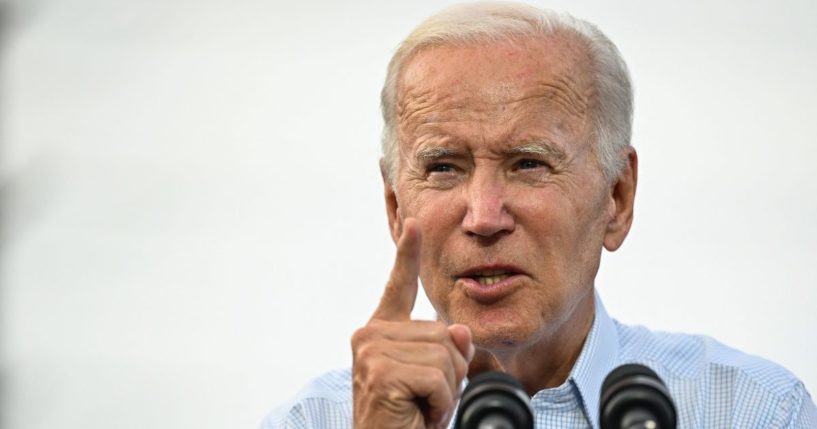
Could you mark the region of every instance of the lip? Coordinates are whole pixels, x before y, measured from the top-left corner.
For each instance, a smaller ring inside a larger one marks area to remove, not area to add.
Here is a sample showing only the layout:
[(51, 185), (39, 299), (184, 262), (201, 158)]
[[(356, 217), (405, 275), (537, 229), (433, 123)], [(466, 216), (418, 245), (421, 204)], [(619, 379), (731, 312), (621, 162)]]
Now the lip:
[(514, 275), (520, 274), (524, 275), (528, 274), (520, 268), (510, 264), (488, 264), (484, 265), (472, 267), (456, 275), (457, 278), (473, 277), (476, 274), (480, 272), (491, 271), (502, 271), (515, 274)]
[[(512, 293), (519, 285), (526, 273), (515, 266), (509, 265), (487, 265), (471, 268), (459, 274), (456, 281), (463, 289), (466, 296), (482, 304), (491, 304), (501, 300)], [(507, 278), (490, 285), (482, 284), (472, 277), (477, 273), (486, 271), (504, 271), (511, 274)]]

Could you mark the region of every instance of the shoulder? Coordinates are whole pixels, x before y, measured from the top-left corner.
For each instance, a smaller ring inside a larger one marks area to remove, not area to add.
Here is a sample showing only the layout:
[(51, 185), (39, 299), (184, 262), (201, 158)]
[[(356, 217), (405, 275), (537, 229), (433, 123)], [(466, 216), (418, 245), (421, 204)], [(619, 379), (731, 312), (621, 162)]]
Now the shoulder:
[(347, 368), (328, 372), (312, 380), (288, 402), (277, 408), (267, 416), (261, 425), (261, 429), (306, 428), (321, 428), (325, 427), (340, 428), (351, 427), (352, 417), (352, 402), (351, 369)]
[(791, 427), (800, 414), (813, 410), (814, 404), (801, 381), (785, 368), (768, 360), (739, 351), (706, 336), (651, 331), (643, 327), (628, 326), (616, 322), (620, 344), (620, 361), (641, 363), (653, 368), (666, 383), (678, 407), (679, 418), (683, 427)]

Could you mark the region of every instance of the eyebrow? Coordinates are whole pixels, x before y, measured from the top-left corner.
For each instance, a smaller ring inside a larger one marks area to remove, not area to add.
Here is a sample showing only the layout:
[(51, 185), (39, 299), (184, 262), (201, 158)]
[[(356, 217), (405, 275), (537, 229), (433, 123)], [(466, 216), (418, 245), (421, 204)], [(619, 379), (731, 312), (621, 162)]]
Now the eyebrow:
[(561, 147), (547, 141), (534, 141), (518, 146), (512, 148), (505, 152), (509, 154), (527, 154), (538, 155), (557, 160), (558, 161), (562, 161), (567, 158), (566, 154)]
[(417, 151), (416, 158), (420, 161), (424, 161), (432, 159), (437, 159), (445, 157), (452, 156), (458, 153), (457, 151), (443, 147), (436, 146), (432, 147), (426, 147), (421, 149)]
[[(513, 155), (526, 154), (543, 156), (558, 161), (562, 161), (567, 158), (566, 153), (558, 146), (546, 141), (535, 141), (516, 146), (504, 151), (506, 154)], [(454, 156), (461, 155), (460, 151), (454, 150), (446, 147), (436, 146), (422, 148), (417, 152), (416, 158), (419, 162)]]

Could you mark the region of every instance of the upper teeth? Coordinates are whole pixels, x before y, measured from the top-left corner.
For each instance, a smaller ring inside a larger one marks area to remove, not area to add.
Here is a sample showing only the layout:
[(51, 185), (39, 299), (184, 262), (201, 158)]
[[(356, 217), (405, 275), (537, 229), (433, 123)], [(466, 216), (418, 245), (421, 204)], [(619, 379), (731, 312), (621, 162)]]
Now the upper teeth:
[(498, 274), (496, 275), (489, 275), (491, 276), (479, 275), (475, 276), (475, 278), (480, 284), (487, 285), (492, 285), (510, 276), (509, 274)]

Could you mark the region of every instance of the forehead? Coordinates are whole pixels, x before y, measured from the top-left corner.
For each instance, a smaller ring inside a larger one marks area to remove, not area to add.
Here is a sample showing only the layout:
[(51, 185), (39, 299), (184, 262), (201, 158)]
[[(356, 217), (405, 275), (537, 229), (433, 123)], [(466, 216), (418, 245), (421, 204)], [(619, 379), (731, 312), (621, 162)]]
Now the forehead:
[(418, 78), (431, 85), (463, 82), (476, 82), (495, 79), (501, 77), (515, 81), (535, 80), (562, 75), (572, 75), (583, 80), (589, 76), (590, 60), (584, 43), (575, 36), (559, 33), (555, 33), (551, 35), (524, 39), (520, 38), (497, 41), (486, 41), (433, 46), (422, 48), (407, 59), (402, 71), (398, 90), (410, 90), (412, 85), (418, 83)]
[(546, 123), (567, 132), (578, 133), (583, 132), (594, 100), (589, 58), (583, 43), (570, 36), (555, 34), (546, 37), (455, 45), (434, 46), (423, 49), (409, 58), (398, 80), (397, 115), (401, 134), (412, 134), (414, 138), (423, 131), (456, 128), (456, 124), (468, 124), (472, 131), (477, 124), (483, 132), (489, 128), (509, 132), (510, 127), (529, 127), (532, 123)]

